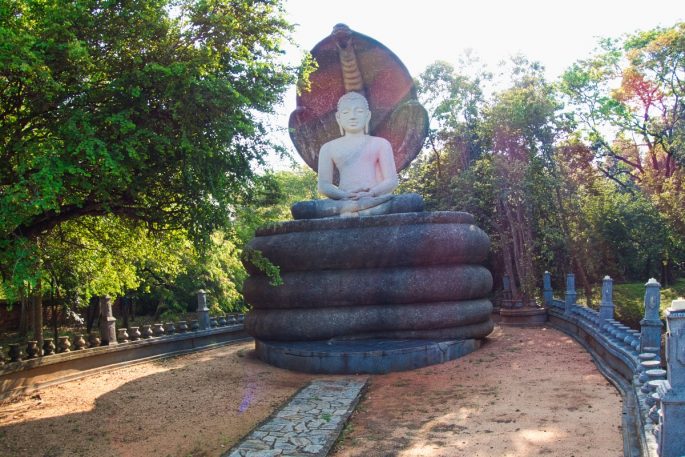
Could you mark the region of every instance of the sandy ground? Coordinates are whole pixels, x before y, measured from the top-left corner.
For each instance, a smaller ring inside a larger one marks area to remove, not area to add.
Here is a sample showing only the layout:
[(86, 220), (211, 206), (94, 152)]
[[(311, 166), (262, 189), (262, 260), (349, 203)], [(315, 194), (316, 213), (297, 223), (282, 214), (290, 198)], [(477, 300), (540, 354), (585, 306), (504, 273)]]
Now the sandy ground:
[[(338, 457), (411, 456), (593, 456), (610, 457), (622, 455), (621, 400), (616, 390), (599, 374), (587, 353), (569, 338), (552, 329), (497, 329), (482, 349), (459, 360), (415, 371), (370, 377), (368, 389), (332, 454)], [(165, 456), (182, 457), (219, 456), (315, 376), (295, 373), (270, 367), (253, 358), (250, 342), (237, 345), (109, 371), (83, 379), (47, 388), (29, 398), (0, 406), (0, 456)]]
[(463, 358), (444, 364), (403, 373), (396, 373), (372, 378), (365, 397), (353, 415), (333, 455), (337, 457), (386, 456), (410, 457), (495, 456), (509, 457), (546, 456), (583, 457), (587, 456), (616, 457), (623, 456), (621, 428), (622, 407), (620, 394), (598, 371), (590, 357), (574, 340), (555, 330), (498, 327), (481, 349)]

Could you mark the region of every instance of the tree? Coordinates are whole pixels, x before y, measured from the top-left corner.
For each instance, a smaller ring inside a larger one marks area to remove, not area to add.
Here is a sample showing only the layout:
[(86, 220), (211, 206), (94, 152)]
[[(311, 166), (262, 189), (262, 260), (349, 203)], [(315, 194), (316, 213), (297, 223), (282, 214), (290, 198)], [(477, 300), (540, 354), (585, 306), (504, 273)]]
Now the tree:
[[(684, 141), (685, 121), (685, 23), (680, 23), (668, 28), (658, 28), (625, 36), (620, 39), (606, 39), (601, 42), (599, 51), (588, 59), (577, 62), (563, 75), (560, 87), (574, 105), (576, 118), (585, 131), (599, 157), (609, 157), (626, 167), (622, 168), (603, 167), (602, 171), (608, 176), (613, 177), (622, 171), (628, 173), (636, 182), (641, 183), (649, 169), (666, 179), (675, 172), (677, 163), (685, 159)], [(612, 132), (616, 135), (614, 140), (609, 136)], [(615, 163), (610, 160), (607, 165)]]
[[(599, 51), (589, 58), (576, 63), (564, 74), (559, 86), (573, 108), (573, 113), (597, 159), (598, 168), (603, 174), (628, 190), (643, 192), (649, 196), (664, 216), (671, 230), (682, 238), (685, 234), (685, 219), (677, 209), (684, 203), (685, 176), (682, 169), (685, 159), (685, 23), (678, 23), (671, 27), (633, 33), (617, 39), (602, 40)], [(661, 282), (666, 284), (676, 248), (672, 243), (663, 250), (664, 269)]]
[(480, 69), (474, 72), (470, 69), (478, 62), (474, 56), (467, 55), (462, 58), (458, 69), (445, 62), (437, 62), (429, 66), (420, 76), (417, 82), (419, 97), (428, 110), (430, 118), (430, 127), (425, 150), (410, 168), (406, 170), (402, 177), (402, 190), (421, 193), (426, 201), (426, 206), (431, 209), (443, 209), (451, 207), (455, 204), (454, 195), (450, 190), (450, 181), (480, 157), (483, 151), (480, 134), (481, 112), (485, 101), (482, 86), (483, 82), (489, 80), (490, 74)]
[[(255, 177), (253, 166), (266, 153), (265, 126), (256, 113), (270, 111), (294, 76), (290, 69), (279, 63), (282, 41), (289, 30), (277, 1), (244, 2), (183, 0), (129, 1), (82, 0), (74, 1), (9, 1), (0, 6), (2, 42), (0, 76), (0, 228), (2, 257), (20, 259), (16, 246), (37, 237), (64, 221), (86, 215), (116, 214), (143, 221), (152, 227), (186, 227), (193, 236), (207, 238), (215, 228), (228, 225), (236, 203), (251, 191)], [(24, 263), (33, 261), (33, 255), (24, 255)]]
[(536, 262), (540, 245), (547, 244), (547, 237), (559, 235), (549, 230), (542, 230), (541, 213), (553, 220), (558, 210), (553, 199), (550, 205), (550, 196), (555, 196), (554, 179), (556, 172), (553, 154), (555, 144), (564, 127), (556, 112), (560, 109), (553, 87), (545, 81), (541, 65), (516, 55), (512, 60), (512, 87), (494, 94), (492, 101), (483, 110), (482, 138), (487, 138), (488, 151), (492, 156), (493, 190), (493, 213), (491, 223), (494, 229), (493, 238), (499, 250), (505, 272), (511, 277), (512, 293), (517, 296), (520, 286), (520, 294), (524, 301), (530, 300), (535, 296), (540, 272)]
[(281, 64), (282, 44), (290, 30), (278, 0), (244, 1), (212, 0), (7, 0), (0, 4), (0, 224), (0, 263), (6, 283), (16, 291), (30, 283), (38, 307), (44, 254), (41, 240), (62, 223), (82, 217), (112, 214), (142, 222), (154, 230), (182, 228), (201, 246), (217, 228), (229, 226), (237, 205), (252, 191), (255, 179), (254, 164), (259, 163), (269, 147), (260, 113), (269, 113), (297, 72)]
[(511, 87), (486, 96), (483, 87), (492, 77), (487, 71), (479, 70), (472, 76), (465, 76), (463, 64), (458, 73), (450, 64), (434, 63), (419, 78), (419, 95), (429, 108), (432, 122), (428, 145), (422, 156), (403, 176), (402, 189), (418, 191), (423, 194), (430, 209), (464, 210), (473, 213), (482, 227), (492, 236), (494, 257), (493, 268), (495, 275), (508, 274), (512, 280), (513, 292), (527, 300), (534, 297), (542, 258), (548, 259), (561, 252), (566, 253), (567, 239), (560, 227), (561, 221), (555, 151), (555, 143), (567, 127), (558, 113), (560, 108), (553, 86), (545, 81), (541, 65), (516, 55), (501, 71), (511, 76)]

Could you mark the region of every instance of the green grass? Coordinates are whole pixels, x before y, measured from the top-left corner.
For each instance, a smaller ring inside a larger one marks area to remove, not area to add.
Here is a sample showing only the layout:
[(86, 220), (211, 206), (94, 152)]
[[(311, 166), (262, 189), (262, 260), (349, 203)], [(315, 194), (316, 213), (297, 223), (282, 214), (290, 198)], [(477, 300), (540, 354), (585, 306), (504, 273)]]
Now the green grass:
[[(639, 329), (639, 321), (644, 317), (644, 301), (645, 287), (643, 282), (636, 282), (634, 283), (614, 284), (613, 291), (613, 300), (615, 307), (615, 315), (617, 319), (632, 328)], [(672, 301), (680, 297), (685, 297), (685, 278), (677, 280), (674, 284), (661, 289), (661, 310), (662, 316), (665, 309), (669, 308)], [(593, 287), (593, 297), (591, 307), (598, 310), (601, 299), (601, 286)], [(584, 291), (578, 290), (578, 304), (586, 305)], [(563, 297), (563, 292), (554, 295), (558, 297)]]

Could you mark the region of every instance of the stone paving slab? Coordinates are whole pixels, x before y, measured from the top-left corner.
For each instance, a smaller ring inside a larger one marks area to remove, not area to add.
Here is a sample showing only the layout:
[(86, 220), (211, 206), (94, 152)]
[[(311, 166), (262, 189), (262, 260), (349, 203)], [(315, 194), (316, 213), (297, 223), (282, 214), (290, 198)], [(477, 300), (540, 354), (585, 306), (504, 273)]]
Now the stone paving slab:
[(322, 457), (327, 455), (359, 400), (368, 379), (361, 379), (315, 380), (301, 390), (286, 404), (268, 420), (256, 428), (222, 457)]

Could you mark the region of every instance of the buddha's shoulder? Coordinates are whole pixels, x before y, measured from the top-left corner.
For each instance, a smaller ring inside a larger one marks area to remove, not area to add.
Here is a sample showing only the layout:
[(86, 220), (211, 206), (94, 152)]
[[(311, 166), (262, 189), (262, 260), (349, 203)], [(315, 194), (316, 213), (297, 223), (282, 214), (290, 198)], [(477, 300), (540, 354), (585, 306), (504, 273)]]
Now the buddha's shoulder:
[[(349, 150), (349, 148), (355, 146), (355, 144), (351, 143), (349, 139), (343, 136), (329, 141), (323, 144), (320, 150), (320, 154), (334, 154), (340, 151), (344, 152)], [(374, 149), (381, 148), (390, 148), (391, 146), (388, 140), (381, 137), (371, 136), (367, 136), (366, 148), (370, 148)], [(358, 147), (357, 143), (356, 147)]]
[(329, 154), (337, 150), (344, 145), (343, 138), (345, 137), (339, 137), (341, 138), (336, 138), (327, 142), (322, 145), (320, 150), (320, 154)]
[(391, 146), (390, 142), (386, 139), (382, 137), (372, 136), (370, 136), (370, 141), (373, 145), (378, 146), (385, 146), (389, 147)]

